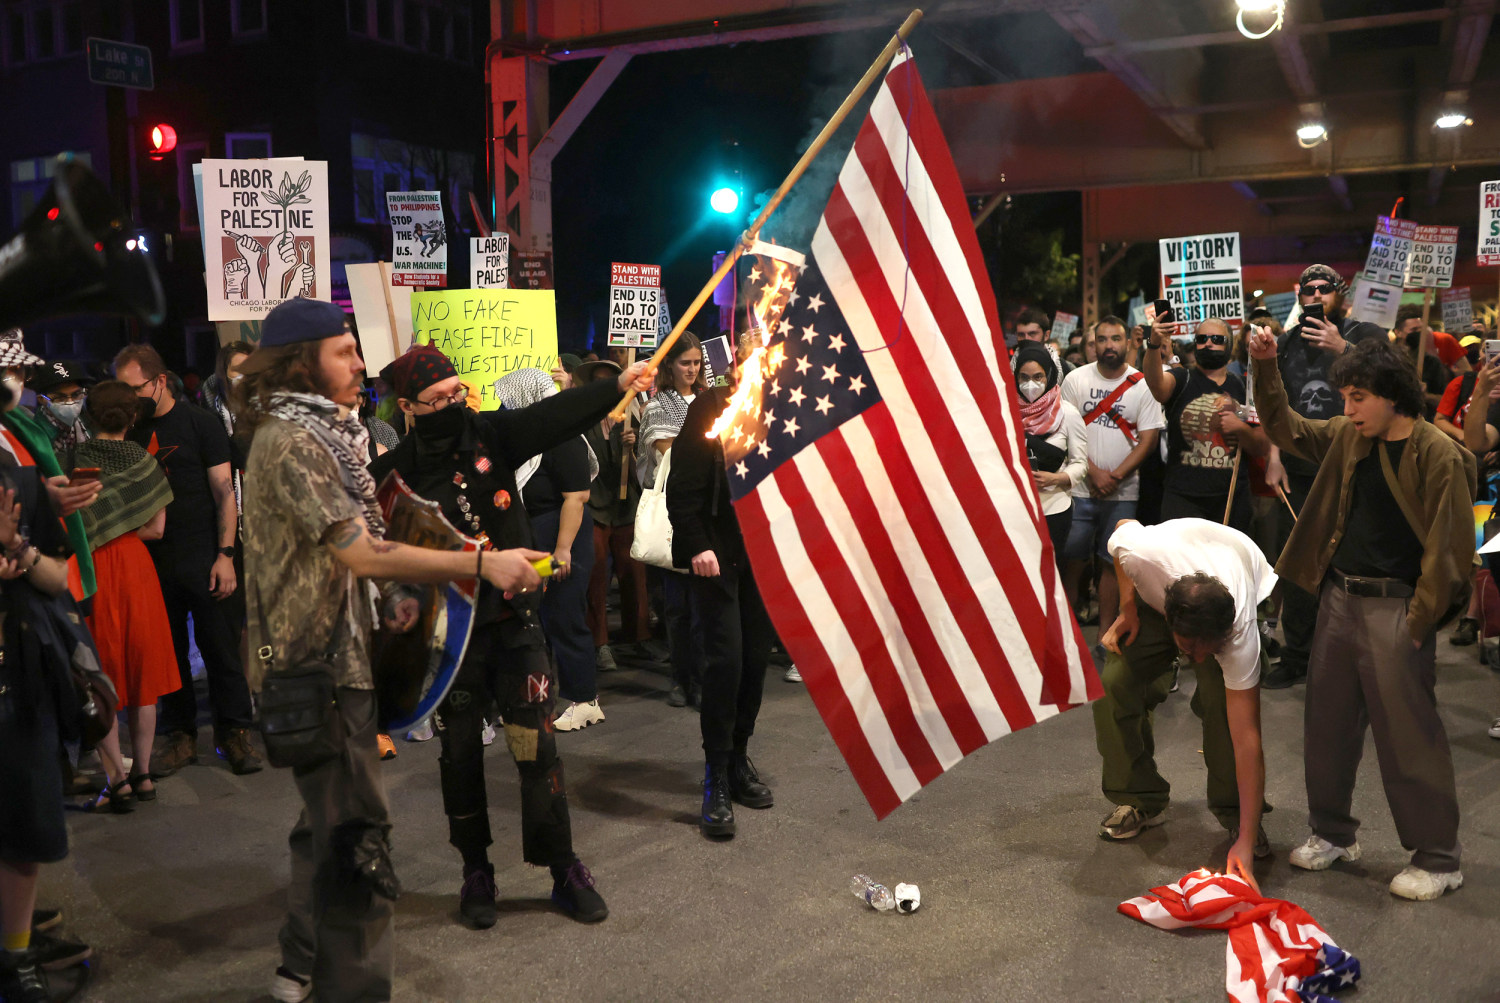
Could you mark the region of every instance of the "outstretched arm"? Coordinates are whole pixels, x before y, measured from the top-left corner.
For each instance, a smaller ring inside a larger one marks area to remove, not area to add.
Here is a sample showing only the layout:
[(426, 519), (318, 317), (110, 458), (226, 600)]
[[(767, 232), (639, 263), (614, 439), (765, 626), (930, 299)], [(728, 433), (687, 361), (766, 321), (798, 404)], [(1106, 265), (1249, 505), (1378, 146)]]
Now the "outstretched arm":
[(1258, 895), (1260, 889), (1251, 872), (1254, 846), (1258, 835), (1264, 800), (1265, 774), (1260, 721), (1260, 691), (1258, 685), (1242, 690), (1226, 689), (1226, 712), (1233, 747), (1240, 808), (1238, 837), (1228, 853), (1226, 872), (1242, 877)]

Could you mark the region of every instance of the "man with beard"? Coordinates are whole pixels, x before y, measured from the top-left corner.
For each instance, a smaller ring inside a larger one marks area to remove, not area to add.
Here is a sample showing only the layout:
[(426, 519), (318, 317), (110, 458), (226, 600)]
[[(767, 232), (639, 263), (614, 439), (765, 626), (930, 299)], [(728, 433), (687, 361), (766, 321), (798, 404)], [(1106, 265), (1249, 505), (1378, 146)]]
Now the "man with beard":
[[(1425, 352), (1418, 369), (1425, 393), (1425, 416), (1431, 421), (1453, 375), (1438, 353), (1438, 346), (1434, 338), (1436, 332), (1427, 330), (1428, 338)], [(1421, 347), (1421, 340), (1426, 326), (1422, 319), (1422, 308), (1415, 304), (1406, 304), (1399, 307), (1394, 329), (1397, 343), (1403, 345), (1413, 360)]]
[(1145, 458), (1156, 451), (1159, 433), (1166, 423), (1160, 406), (1151, 395), (1140, 372), (1125, 363), (1127, 336), (1124, 321), (1112, 316), (1098, 321), (1094, 339), (1098, 361), (1069, 373), (1062, 383), (1062, 398), (1079, 410), (1084, 420), (1089, 472), (1083, 484), (1072, 491), (1074, 516), (1065, 548), (1065, 583), (1075, 597), (1091, 555), (1097, 555), (1100, 571), (1098, 586), (1100, 626), (1114, 623), (1118, 610), (1118, 593), (1106, 542), (1120, 520), (1135, 518), (1140, 489), (1138, 470)]
[[(547, 555), (523, 549), (472, 554), (423, 549), (386, 541), (374, 483), (365, 467), (368, 433), (351, 413), (360, 391), (364, 366), (342, 310), (330, 303), (296, 297), (276, 307), (265, 317), (260, 345), (240, 367), (244, 376), (234, 392), (238, 429), (254, 436), (247, 461), (244, 504), (249, 626), (254, 678), (299, 669), (316, 658), (330, 665), (336, 692), (328, 741), (337, 747), (335, 754), (291, 768), (304, 809), (289, 838), (292, 866), (287, 917), (279, 936), (283, 956), (270, 990), (274, 999), (298, 1003), (316, 993), (318, 1000), (390, 1000), (394, 954), (392, 920), (399, 884), (390, 861), (388, 799), (380, 774), (374, 689), (370, 658), (373, 611), (371, 580), (435, 583), (481, 576), (488, 587), (533, 592), (541, 582), (530, 562)], [(385, 615), (388, 629), (409, 629), (415, 618), (414, 602)]]
[[(540, 624), (540, 595), (528, 591), (509, 597), (491, 586), (481, 586), (473, 629), (463, 664), (435, 719), (441, 741), (440, 782), (451, 841), (463, 859), (461, 915), (476, 928), (490, 928), (497, 920), (496, 889), (487, 850), (491, 842), (481, 736), (484, 712), (497, 702), (508, 748), (520, 774), (523, 860), (550, 869), (554, 880), (552, 902), (577, 921), (598, 922), (609, 914), (589, 871), (573, 852), (569, 811), (552, 722), (556, 685)], [(648, 362), (637, 362), (612, 380), (597, 381), (558, 393), (523, 409), (474, 413), (464, 405), (469, 393), (448, 357), (431, 345), (415, 346), (380, 373), (413, 425), (412, 434), (369, 466), (376, 483), (395, 470), (415, 494), (441, 505), (444, 516), (460, 531), (497, 547), (532, 547), (532, 534), (514, 472), (530, 458), (581, 434), (605, 416), (627, 389), (645, 390), (649, 385)]]
[[(1334, 268), (1316, 263), (1303, 270), (1298, 286), (1301, 321), (1283, 334), (1277, 345), (1277, 362), (1286, 396), (1296, 414), (1312, 420), (1326, 420), (1342, 413), (1342, 402), (1328, 381), (1329, 366), (1351, 346), (1367, 338), (1386, 338), (1386, 333), (1374, 324), (1354, 321), (1347, 316), (1344, 297), (1348, 286)], [(1281, 622), (1285, 639), (1280, 665), (1265, 675), (1261, 685), (1267, 689), (1286, 688), (1305, 679), (1317, 614), (1317, 598), (1284, 577)], [(1284, 476), (1279, 483), (1294, 510), (1300, 513), (1318, 470), (1318, 463), (1281, 451)], [(1293, 523), (1290, 512), (1282, 511), (1278, 535), (1283, 542), (1290, 536)]]

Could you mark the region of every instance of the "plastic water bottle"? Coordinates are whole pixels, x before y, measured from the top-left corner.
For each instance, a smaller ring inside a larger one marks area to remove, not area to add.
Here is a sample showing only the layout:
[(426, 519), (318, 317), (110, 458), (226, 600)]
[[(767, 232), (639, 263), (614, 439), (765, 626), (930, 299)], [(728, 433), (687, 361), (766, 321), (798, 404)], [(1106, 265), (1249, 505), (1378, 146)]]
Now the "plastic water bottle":
[(850, 887), (852, 894), (878, 911), (885, 912), (895, 908), (895, 899), (890, 890), (867, 875), (858, 874), (852, 877)]

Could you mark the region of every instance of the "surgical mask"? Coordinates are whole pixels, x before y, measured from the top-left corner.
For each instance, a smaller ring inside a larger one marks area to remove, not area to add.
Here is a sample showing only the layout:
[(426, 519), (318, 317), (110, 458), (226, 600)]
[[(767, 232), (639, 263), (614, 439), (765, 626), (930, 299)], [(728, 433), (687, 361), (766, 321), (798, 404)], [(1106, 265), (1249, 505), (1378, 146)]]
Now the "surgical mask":
[(49, 402), (46, 407), (58, 421), (65, 427), (69, 427), (77, 421), (84, 406), (84, 401), (77, 401), (63, 404)]
[(1046, 379), (1027, 379), (1019, 380), (1017, 384), (1018, 391), (1021, 397), (1028, 402), (1034, 402), (1046, 392)]
[(1204, 347), (1197, 349), (1195, 356), (1199, 368), (1206, 370), (1215, 370), (1220, 369), (1227, 365), (1229, 358), (1228, 352), (1222, 349)]
[(440, 410), (414, 416), (415, 429), (419, 435), (439, 439), (445, 439), (455, 437), (463, 431), (465, 407), (460, 404), (450, 404)]

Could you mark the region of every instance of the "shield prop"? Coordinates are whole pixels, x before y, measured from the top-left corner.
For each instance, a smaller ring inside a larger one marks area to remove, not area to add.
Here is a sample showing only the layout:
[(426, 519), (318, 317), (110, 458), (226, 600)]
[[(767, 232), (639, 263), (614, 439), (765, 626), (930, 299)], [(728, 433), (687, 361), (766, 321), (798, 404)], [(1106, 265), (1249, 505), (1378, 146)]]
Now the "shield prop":
[[(412, 729), (431, 716), (446, 696), (461, 666), (474, 623), (479, 581), (466, 578), (442, 584), (408, 586), (419, 590), (420, 615), (416, 626), (404, 633), (394, 633), (377, 624), (374, 648), (373, 673), (382, 730), (393, 732)], [(458, 532), (443, 515), (439, 505), (414, 494), (397, 472), (391, 471), (377, 490), (377, 499), (387, 524), (385, 539), (428, 549), (458, 551), (475, 554), (483, 544)]]

